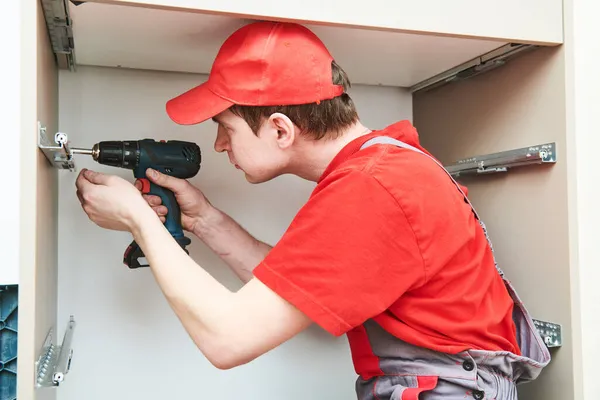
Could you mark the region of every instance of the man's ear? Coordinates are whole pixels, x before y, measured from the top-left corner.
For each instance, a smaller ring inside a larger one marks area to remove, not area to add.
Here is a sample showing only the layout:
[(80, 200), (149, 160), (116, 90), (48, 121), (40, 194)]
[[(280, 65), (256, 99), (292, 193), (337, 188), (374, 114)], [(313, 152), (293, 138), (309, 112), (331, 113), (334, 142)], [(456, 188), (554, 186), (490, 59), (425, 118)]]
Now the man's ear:
[(295, 135), (297, 134), (297, 128), (294, 124), (289, 117), (284, 114), (280, 113), (273, 113), (269, 118), (268, 123), (270, 127), (273, 131), (276, 136), (277, 145), (282, 149), (290, 147), (293, 143), (295, 139)]

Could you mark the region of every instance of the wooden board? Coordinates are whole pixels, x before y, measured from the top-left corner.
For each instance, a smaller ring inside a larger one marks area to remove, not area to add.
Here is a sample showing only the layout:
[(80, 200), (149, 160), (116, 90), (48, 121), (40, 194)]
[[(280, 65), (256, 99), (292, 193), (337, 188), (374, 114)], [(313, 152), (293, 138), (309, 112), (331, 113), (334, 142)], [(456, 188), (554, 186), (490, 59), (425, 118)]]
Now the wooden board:
[(39, 2), (34, 0), (21, 0), (22, 17), (21, 26), (22, 43), (21, 66), (21, 114), (22, 120), (20, 178), (21, 185), (20, 280), (19, 305), (18, 382), (18, 399), (45, 400), (56, 400), (56, 388), (35, 389), (35, 363), (38, 359), (45, 337), (50, 329), (54, 328), (54, 344), (61, 344), (56, 336), (57, 288), (57, 227), (58, 221), (57, 204), (57, 170), (52, 167), (37, 146), (37, 121), (42, 122), (50, 132), (56, 131), (58, 126), (58, 77), (54, 57), (51, 52), (43, 14)]

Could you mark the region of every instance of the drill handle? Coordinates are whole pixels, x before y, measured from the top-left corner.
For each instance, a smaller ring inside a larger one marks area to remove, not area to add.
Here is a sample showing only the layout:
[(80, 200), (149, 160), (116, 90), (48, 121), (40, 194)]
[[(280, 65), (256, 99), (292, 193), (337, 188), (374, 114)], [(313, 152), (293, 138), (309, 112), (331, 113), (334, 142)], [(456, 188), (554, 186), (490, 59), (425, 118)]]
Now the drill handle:
[[(176, 200), (174, 193), (170, 190), (155, 184), (144, 178), (139, 179), (142, 184), (142, 193), (160, 197), (163, 205), (167, 207), (168, 211), (166, 216), (166, 220), (164, 224), (166, 228), (173, 237), (187, 253), (186, 246), (190, 244), (191, 240), (185, 236), (181, 223), (181, 213), (180, 208)], [(139, 260), (145, 256), (135, 241), (133, 241), (125, 252), (124, 263), (130, 268), (146, 267), (149, 265), (141, 265)]]
[(167, 229), (175, 239), (185, 236), (183, 230), (181, 223), (181, 213), (180, 208), (172, 191), (148, 181), (149, 185), (149, 195), (154, 195), (160, 197), (163, 205), (167, 208), (168, 211), (166, 216), (166, 220), (164, 224)]

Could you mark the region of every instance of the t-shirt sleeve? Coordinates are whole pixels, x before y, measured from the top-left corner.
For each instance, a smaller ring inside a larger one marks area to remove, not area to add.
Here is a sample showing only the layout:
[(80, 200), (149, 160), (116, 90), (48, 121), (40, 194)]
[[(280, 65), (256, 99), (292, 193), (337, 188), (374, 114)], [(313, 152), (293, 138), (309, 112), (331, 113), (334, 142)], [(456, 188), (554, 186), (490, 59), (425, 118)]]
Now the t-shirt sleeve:
[(254, 276), (304, 313), (316, 323), (333, 335), (341, 335), (384, 311), (410, 288), (423, 282), (425, 278), (423, 260), (410, 221), (396, 200), (373, 176), (361, 171), (353, 170), (333, 173), (317, 186), (307, 203), (300, 210), (280, 240), (271, 250), (267, 256), (254, 270)]

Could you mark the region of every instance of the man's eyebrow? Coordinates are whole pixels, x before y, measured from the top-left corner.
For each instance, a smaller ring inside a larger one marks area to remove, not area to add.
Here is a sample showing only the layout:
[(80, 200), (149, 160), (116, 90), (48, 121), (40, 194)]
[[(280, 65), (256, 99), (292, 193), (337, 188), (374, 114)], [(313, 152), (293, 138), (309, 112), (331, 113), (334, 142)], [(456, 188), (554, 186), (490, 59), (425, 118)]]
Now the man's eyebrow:
[(218, 117), (212, 117), (212, 119), (211, 117), (212, 121), (218, 124), (222, 124), (221, 123), (217, 118)]

